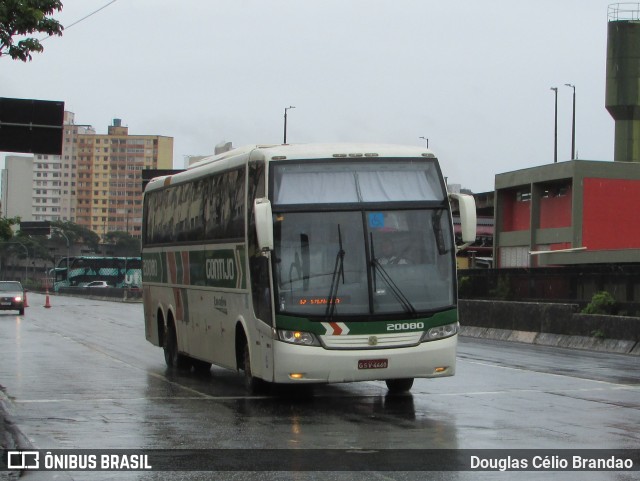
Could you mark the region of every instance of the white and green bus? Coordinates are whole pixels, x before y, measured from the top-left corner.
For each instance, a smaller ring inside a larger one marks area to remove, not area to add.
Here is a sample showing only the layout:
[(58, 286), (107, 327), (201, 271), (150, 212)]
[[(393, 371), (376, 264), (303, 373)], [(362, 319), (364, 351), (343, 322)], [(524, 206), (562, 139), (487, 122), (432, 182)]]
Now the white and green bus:
[(455, 255), (450, 198), (458, 200), (464, 242), (475, 241), (475, 204), (471, 196), (448, 194), (435, 154), (422, 148), (369, 144), (313, 144), (244, 147), (206, 158), (181, 173), (153, 179), (145, 188), (143, 234), (143, 292), (146, 340), (163, 348), (168, 367), (207, 370), (214, 364), (243, 372), (250, 393), (269, 383), (302, 384), (384, 380), (392, 393), (410, 390), (414, 379), (455, 375), (458, 324)]

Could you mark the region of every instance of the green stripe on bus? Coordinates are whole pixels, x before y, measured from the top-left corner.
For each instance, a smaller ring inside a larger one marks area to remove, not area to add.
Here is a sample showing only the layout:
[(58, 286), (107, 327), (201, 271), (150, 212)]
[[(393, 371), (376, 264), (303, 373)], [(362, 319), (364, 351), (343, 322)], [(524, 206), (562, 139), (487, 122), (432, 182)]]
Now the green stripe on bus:
[(244, 271), (246, 259), (246, 251), (244, 245), (237, 245), (233, 247), (203, 251), (173, 251), (169, 253), (144, 253), (143, 258), (143, 281), (156, 283), (214, 287), (223, 288), (246, 289), (246, 277)]
[[(457, 309), (450, 309), (450, 310), (439, 312), (430, 317), (414, 319), (403, 319), (379, 321), (339, 321), (335, 320), (331, 322), (339, 322), (348, 328), (348, 335), (379, 334), (393, 332), (389, 330), (388, 325), (407, 325), (407, 329), (399, 329), (403, 332), (424, 331), (433, 327), (455, 323), (458, 319), (458, 314)], [(323, 335), (326, 333), (326, 328), (322, 323), (327, 321), (321, 319), (317, 320), (311, 320), (307, 318), (285, 315), (276, 315), (276, 327), (280, 329), (297, 330)], [(416, 326), (420, 324), (424, 326), (420, 328), (412, 328), (409, 326)]]

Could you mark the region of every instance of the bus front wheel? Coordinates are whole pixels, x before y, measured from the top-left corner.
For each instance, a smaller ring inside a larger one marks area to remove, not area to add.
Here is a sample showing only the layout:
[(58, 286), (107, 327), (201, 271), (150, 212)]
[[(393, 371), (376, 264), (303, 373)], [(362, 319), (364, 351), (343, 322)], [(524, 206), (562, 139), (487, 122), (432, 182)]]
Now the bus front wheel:
[(385, 381), (389, 392), (393, 394), (400, 393), (408, 392), (412, 388), (414, 380), (413, 378), (405, 378), (401, 379), (390, 379)]
[(163, 345), (165, 361), (169, 368), (186, 369), (190, 367), (190, 365), (188, 357), (183, 355), (178, 352), (177, 337), (173, 323), (170, 323), (164, 338), (164, 345)]
[(243, 353), (243, 364), (245, 387), (249, 394), (260, 394), (266, 391), (266, 383), (262, 380), (258, 378), (253, 376), (251, 366), (251, 362), (248, 342), (245, 341)]

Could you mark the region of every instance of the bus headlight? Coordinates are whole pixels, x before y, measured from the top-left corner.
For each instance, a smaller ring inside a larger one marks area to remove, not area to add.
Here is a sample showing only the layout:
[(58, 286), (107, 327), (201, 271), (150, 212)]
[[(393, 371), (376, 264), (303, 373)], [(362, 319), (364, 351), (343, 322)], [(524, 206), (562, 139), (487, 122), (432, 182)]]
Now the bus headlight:
[(422, 342), (424, 342), (442, 339), (453, 336), (458, 332), (459, 328), (459, 323), (458, 322), (450, 324), (434, 327), (426, 331), (422, 338)]
[(318, 340), (314, 334), (307, 332), (302, 331), (282, 330), (278, 330), (278, 337), (281, 341), (293, 344), (302, 345), (315, 346), (319, 346), (320, 344)]

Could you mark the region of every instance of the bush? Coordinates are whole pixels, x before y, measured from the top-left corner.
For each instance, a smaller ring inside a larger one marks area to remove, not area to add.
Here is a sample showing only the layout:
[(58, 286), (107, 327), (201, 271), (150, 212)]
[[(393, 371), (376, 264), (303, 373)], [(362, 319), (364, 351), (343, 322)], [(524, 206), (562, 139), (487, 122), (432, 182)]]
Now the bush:
[(511, 291), (510, 284), (509, 280), (507, 276), (499, 276), (497, 283), (497, 286), (489, 291), (490, 296), (494, 299), (503, 300), (509, 300), (511, 296)]
[(617, 310), (617, 303), (611, 294), (605, 290), (594, 294), (590, 303), (581, 311), (586, 314), (615, 314)]
[(471, 280), (469, 276), (462, 276), (458, 278), (458, 293), (459, 297), (464, 298), (470, 294), (472, 285), (471, 284)]

